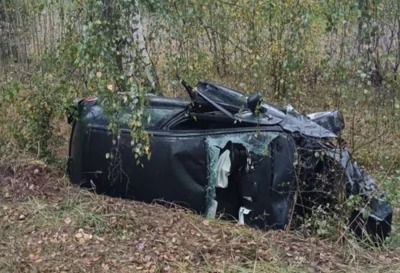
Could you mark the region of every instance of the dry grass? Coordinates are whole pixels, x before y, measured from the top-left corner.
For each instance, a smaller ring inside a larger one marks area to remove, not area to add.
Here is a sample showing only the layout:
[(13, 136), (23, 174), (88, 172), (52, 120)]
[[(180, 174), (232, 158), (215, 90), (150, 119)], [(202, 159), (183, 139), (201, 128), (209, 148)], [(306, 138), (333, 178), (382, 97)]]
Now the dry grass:
[[(379, 249), (364, 248), (349, 238), (343, 243), (338, 244), (335, 239), (305, 238), (293, 232), (261, 231), (217, 220), (210, 221), (175, 206), (166, 207), (100, 196), (70, 186), (63, 174), (57, 171), (55, 164), (51, 166), (29, 159), (21, 160), (12, 137), (8, 137), (7, 124), (1, 124), (0, 131), (6, 141), (7, 158), (2, 155), (3, 162), (0, 167), (0, 272), (211, 272), (400, 272), (400, 249), (388, 244)], [(379, 178), (379, 171), (385, 177), (400, 168), (398, 149), (400, 142), (399, 125), (395, 126), (397, 117), (379, 111), (375, 112), (373, 99), (363, 105), (353, 106), (349, 103), (344, 103), (341, 108), (345, 115), (347, 125), (344, 138), (356, 149), (355, 157)], [(337, 109), (336, 100), (319, 89), (295, 101), (294, 106), (304, 112)], [(56, 133), (64, 139), (64, 145), (51, 148), (62, 158), (66, 153), (70, 127), (62, 120), (55, 120)], [(12, 112), (7, 115), (18, 122), (19, 117)], [(400, 204), (395, 204), (395, 222), (399, 211)], [(396, 221), (395, 236), (400, 237)], [(373, 116), (367, 116), (364, 110), (370, 111)], [(385, 123), (384, 116), (388, 119)]]
[(0, 179), (1, 190), (0, 201), (0, 272), (364, 272), (399, 272), (400, 264), (400, 251), (396, 249), (366, 249), (351, 241), (338, 245), (332, 241), (315, 238), (305, 238), (290, 232), (273, 231), (265, 232), (217, 220), (210, 221), (172, 205), (168, 208), (154, 204), (148, 204), (96, 195), (84, 190), (70, 186), (63, 176), (40, 162), (26, 162), (21, 165), (3, 166)]

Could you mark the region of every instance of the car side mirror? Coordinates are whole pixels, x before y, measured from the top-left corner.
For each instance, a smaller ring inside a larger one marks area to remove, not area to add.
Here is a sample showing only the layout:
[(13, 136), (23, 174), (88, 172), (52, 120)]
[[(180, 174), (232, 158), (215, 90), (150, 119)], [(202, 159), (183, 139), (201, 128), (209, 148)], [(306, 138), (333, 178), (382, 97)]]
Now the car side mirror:
[(260, 103), (262, 99), (262, 97), (257, 91), (257, 93), (252, 95), (247, 98), (247, 107), (250, 111), (254, 113), (257, 109), (257, 108)]

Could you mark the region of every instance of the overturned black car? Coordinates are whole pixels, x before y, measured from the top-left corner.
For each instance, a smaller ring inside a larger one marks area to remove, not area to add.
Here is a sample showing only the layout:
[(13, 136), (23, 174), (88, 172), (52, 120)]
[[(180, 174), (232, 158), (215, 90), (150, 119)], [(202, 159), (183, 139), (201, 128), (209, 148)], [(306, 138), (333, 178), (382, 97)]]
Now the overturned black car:
[(266, 102), (257, 94), (248, 97), (237, 91), (211, 82), (201, 81), (195, 90), (183, 82), (192, 101), (154, 96), (148, 96), (146, 110), (150, 117), (144, 126), (150, 135), (151, 159), (141, 158), (144, 167), (137, 165), (132, 150), (130, 132), (121, 117), (120, 122), (122, 133), (117, 144), (119, 162), (112, 165), (105, 155), (113, 149), (112, 137), (108, 130), (108, 119), (97, 99), (92, 97), (80, 101), (75, 107), (79, 118), (73, 119), (70, 111), (69, 121), (72, 125), (68, 164), (68, 173), (72, 182), (87, 187), (93, 188), (99, 193), (149, 202), (159, 199), (176, 203), (212, 218), (219, 214), (228, 215), (243, 223), (262, 228), (285, 228), (291, 221), (293, 214), (306, 215), (317, 205), (333, 205), (340, 195), (345, 197), (356, 196), (363, 202), (349, 216), (349, 225), (355, 233), (361, 236), (366, 233), (380, 240), (386, 237), (391, 230), (392, 208), (378, 191), (375, 181), (350, 160), (350, 155), (339, 136), (344, 124), (340, 111), (322, 112), (305, 115), (299, 113), (290, 107), (283, 109)]

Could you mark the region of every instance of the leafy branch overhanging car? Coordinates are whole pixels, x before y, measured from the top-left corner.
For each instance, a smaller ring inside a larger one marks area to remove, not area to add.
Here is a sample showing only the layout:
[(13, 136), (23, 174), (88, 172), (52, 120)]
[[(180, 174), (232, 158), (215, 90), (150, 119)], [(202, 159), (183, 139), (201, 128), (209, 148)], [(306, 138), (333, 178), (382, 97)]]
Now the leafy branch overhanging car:
[[(283, 109), (266, 102), (257, 94), (248, 97), (237, 91), (212, 82), (200, 81), (195, 90), (182, 81), (190, 96), (190, 101), (151, 95), (147, 96), (146, 113), (150, 114), (150, 119), (145, 119), (145, 127), (150, 136), (151, 159), (140, 158), (144, 166), (137, 165), (132, 150), (130, 133), (122, 114), (118, 116), (122, 133), (116, 145), (112, 145), (112, 137), (107, 129), (109, 120), (97, 98), (90, 97), (80, 101), (73, 108), (78, 119), (69, 111), (69, 121), (72, 125), (68, 165), (68, 172), (72, 182), (87, 187), (95, 188), (98, 193), (149, 202), (160, 199), (187, 207), (197, 212), (213, 217), (218, 213), (229, 215), (243, 223), (262, 228), (274, 228), (281, 229), (290, 224), (294, 214), (303, 215), (310, 213), (316, 205), (333, 206), (342, 192), (346, 197), (355, 196), (362, 200), (361, 205), (349, 214), (349, 225), (357, 235), (368, 234), (380, 241), (391, 232), (392, 209), (378, 189), (375, 181), (351, 161), (351, 156), (339, 135), (344, 126), (343, 119), (339, 111), (321, 112), (306, 115), (300, 114), (290, 107)], [(104, 155), (114, 150), (116, 160), (111, 160)]]

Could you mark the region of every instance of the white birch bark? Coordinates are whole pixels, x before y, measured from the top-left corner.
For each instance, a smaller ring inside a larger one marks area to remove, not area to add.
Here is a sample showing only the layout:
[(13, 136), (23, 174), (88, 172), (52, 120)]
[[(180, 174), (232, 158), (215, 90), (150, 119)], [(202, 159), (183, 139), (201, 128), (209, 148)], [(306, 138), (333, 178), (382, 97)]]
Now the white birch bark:
[[(132, 54), (131, 59), (130, 57), (131, 62), (142, 62), (139, 66), (143, 69), (147, 79), (153, 88), (156, 88), (158, 85), (158, 81), (157, 74), (148, 52), (146, 39), (142, 23), (138, 0), (132, 0), (133, 7), (130, 20), (130, 28), (133, 44), (134, 42), (136, 46), (136, 50), (130, 54)], [(135, 64), (131, 64), (132, 68)], [(134, 70), (129, 72), (134, 73)]]

